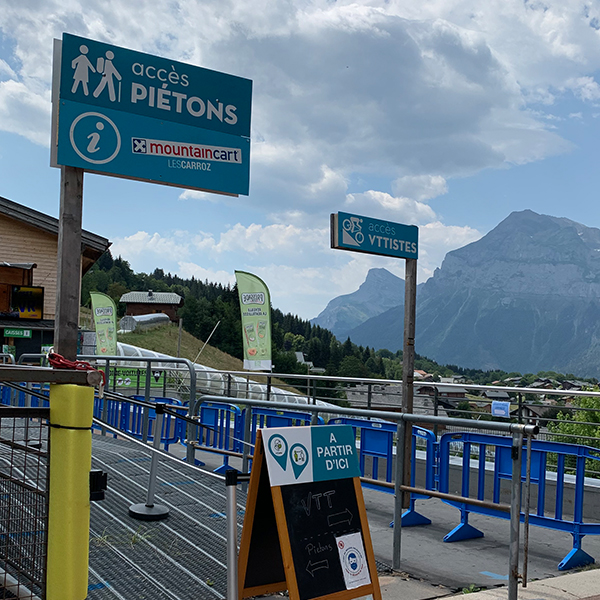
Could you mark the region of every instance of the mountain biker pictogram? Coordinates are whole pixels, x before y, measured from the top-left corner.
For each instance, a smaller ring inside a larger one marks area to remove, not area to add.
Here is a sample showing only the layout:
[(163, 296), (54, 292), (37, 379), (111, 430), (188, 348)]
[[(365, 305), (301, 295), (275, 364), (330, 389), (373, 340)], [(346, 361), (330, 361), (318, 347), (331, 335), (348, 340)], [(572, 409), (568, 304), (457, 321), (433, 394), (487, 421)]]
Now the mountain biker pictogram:
[(356, 246), (360, 246), (364, 240), (364, 235), (361, 230), (362, 229), (361, 224), (364, 219), (357, 217), (351, 217), (344, 220), (342, 224), (343, 229), (342, 242), (345, 244)]

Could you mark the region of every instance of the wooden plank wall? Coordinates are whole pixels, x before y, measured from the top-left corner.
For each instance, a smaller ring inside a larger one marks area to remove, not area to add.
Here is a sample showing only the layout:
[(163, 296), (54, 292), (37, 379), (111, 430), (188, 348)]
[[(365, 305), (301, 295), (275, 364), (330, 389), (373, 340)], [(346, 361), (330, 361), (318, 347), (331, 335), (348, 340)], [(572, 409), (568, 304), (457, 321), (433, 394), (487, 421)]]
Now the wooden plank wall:
[(44, 287), (44, 319), (55, 319), (55, 310), (57, 282), (57, 249), (58, 241), (56, 236), (7, 217), (0, 214), (0, 261), (16, 263), (36, 263), (38, 267), (33, 270), (33, 286)]

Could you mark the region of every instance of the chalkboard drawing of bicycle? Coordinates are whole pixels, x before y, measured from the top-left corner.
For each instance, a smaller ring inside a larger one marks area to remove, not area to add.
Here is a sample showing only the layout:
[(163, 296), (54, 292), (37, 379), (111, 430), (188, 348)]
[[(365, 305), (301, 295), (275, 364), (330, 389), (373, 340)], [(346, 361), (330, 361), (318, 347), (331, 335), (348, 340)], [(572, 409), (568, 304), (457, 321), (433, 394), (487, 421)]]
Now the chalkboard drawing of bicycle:
[(364, 235), (361, 230), (362, 229), (361, 224), (364, 219), (354, 216), (344, 220), (342, 223), (343, 231), (343, 236), (342, 240), (344, 244), (359, 246), (364, 242)]

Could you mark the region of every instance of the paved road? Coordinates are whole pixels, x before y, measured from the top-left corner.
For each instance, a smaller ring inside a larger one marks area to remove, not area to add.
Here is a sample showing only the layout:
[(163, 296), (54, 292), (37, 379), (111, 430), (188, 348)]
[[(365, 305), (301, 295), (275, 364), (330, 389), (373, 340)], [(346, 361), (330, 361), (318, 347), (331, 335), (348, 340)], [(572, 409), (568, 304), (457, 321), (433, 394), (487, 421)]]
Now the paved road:
[[(412, 577), (434, 585), (442, 585), (455, 592), (471, 585), (479, 587), (492, 587), (508, 582), (508, 561), (509, 521), (477, 515), (470, 515), (470, 523), (485, 533), (484, 538), (445, 544), (442, 537), (459, 523), (459, 511), (437, 499), (430, 499), (417, 502), (418, 511), (432, 520), (432, 525), (402, 529), (401, 569)], [(561, 575), (556, 567), (572, 547), (572, 537), (568, 534), (537, 527), (530, 527), (530, 538), (528, 580), (544, 579)], [(365, 500), (376, 558), (391, 565), (393, 530), (388, 527), (393, 509), (393, 496), (370, 490), (364, 490)], [(588, 535), (583, 541), (583, 548), (591, 555), (600, 558), (600, 538)]]

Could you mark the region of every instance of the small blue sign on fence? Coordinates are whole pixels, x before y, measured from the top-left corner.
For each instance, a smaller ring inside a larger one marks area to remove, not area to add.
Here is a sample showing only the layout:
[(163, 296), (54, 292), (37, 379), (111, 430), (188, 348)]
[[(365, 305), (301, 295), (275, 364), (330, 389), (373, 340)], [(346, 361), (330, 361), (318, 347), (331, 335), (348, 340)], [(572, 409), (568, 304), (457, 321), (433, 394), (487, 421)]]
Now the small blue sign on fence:
[(331, 216), (331, 248), (402, 258), (418, 259), (418, 231), (417, 227), (346, 213), (340, 212)]
[(57, 128), (57, 149), (53, 156), (53, 166), (62, 165), (83, 168), (87, 171), (233, 195), (249, 193), (249, 156), (252, 82), (246, 79), (64, 33), (59, 58), (55, 56), (56, 66), (60, 65), (60, 75), (54, 82), (54, 124)]
[(498, 401), (492, 401), (492, 416), (510, 418), (510, 402)]

